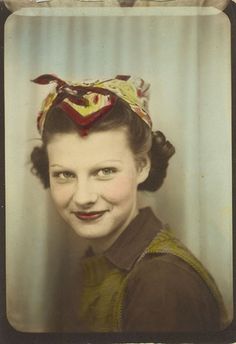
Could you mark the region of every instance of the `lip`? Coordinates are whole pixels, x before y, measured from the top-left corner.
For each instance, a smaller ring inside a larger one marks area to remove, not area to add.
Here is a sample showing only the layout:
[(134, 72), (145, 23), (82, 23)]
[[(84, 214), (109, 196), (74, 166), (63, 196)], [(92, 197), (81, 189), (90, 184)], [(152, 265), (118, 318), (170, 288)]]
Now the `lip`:
[(84, 212), (73, 212), (73, 213), (79, 220), (86, 221), (93, 221), (98, 219), (102, 217), (107, 211), (108, 210), (103, 210), (105, 211), (100, 211)]

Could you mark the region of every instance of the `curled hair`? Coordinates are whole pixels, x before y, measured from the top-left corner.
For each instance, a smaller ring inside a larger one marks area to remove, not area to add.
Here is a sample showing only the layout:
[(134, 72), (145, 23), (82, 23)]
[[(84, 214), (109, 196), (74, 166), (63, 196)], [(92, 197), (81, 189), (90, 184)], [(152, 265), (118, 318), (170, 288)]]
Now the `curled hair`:
[(173, 145), (168, 141), (166, 139), (164, 135), (161, 131), (157, 131), (152, 133), (152, 146), (150, 151), (149, 156), (151, 160), (151, 166), (148, 178), (142, 183), (138, 187), (139, 190), (155, 191), (159, 189), (162, 185), (166, 176), (167, 172), (168, 162), (171, 157), (175, 153), (175, 149)]
[(40, 146), (42, 147), (35, 146), (37, 147), (34, 147), (31, 153), (31, 161), (32, 165), (31, 172), (39, 178), (45, 188), (47, 188), (50, 186), (49, 177), (49, 165), (47, 153), (46, 149), (44, 145)]
[[(145, 122), (137, 116), (123, 100), (119, 99), (110, 111), (99, 120), (90, 128), (89, 133), (105, 131), (114, 129), (125, 128), (127, 131), (127, 138), (131, 149), (136, 159), (147, 153), (151, 161), (151, 166), (148, 178), (138, 186), (138, 190), (154, 191), (158, 190), (162, 185), (167, 173), (168, 161), (175, 151), (172, 145), (160, 131), (152, 132)], [(44, 131), (42, 137), (42, 146), (34, 148), (31, 154), (32, 171), (41, 181), (45, 188), (50, 187), (48, 158), (46, 149), (47, 145), (55, 134), (64, 133), (79, 132), (79, 128), (67, 115), (64, 111), (58, 108), (54, 108), (48, 113), (44, 127)]]

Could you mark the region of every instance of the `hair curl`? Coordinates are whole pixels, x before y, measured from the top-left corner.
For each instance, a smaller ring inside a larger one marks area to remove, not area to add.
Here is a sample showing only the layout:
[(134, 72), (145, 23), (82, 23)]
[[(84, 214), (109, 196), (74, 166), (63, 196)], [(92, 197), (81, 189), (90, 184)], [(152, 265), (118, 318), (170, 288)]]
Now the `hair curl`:
[[(175, 153), (175, 149), (171, 143), (167, 141), (163, 133), (159, 131), (151, 132), (149, 127), (145, 123), (145, 122), (136, 115), (132, 111), (123, 100), (118, 99), (114, 107), (102, 119), (95, 122), (89, 131), (89, 133), (93, 132), (104, 131), (121, 128), (127, 128), (128, 132), (127, 136), (130, 147), (136, 158), (140, 157), (144, 153), (148, 153), (151, 161), (151, 166), (148, 178), (138, 186), (138, 190), (154, 191), (158, 190), (162, 185), (167, 173), (168, 162), (171, 156)], [(61, 133), (80, 132), (75, 123), (59, 108), (53, 108), (47, 115), (42, 138), (42, 145), (34, 148), (31, 154), (32, 173), (40, 179), (45, 188), (50, 187), (49, 172), (49, 165), (46, 146), (55, 134)]]

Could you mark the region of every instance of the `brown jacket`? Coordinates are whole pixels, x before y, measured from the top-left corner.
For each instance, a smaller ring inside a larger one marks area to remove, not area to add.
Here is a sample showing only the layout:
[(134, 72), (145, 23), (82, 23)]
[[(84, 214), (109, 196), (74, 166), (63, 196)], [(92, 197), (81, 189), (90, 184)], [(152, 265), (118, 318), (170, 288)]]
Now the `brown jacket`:
[[(130, 224), (111, 247), (106, 251), (102, 257), (87, 256), (82, 263), (87, 269), (86, 275), (81, 274), (80, 278), (85, 292), (82, 298), (82, 306), (75, 303), (74, 318), (69, 321), (73, 331), (84, 332), (105, 332), (118, 331), (112, 325), (110, 309), (114, 298), (119, 291), (110, 279), (105, 292), (104, 286), (112, 274), (120, 274), (124, 280), (127, 275), (128, 279), (122, 301), (122, 308), (121, 331), (128, 332), (178, 332), (195, 331), (199, 332), (220, 330), (220, 309), (217, 301), (204, 281), (192, 267), (183, 260), (172, 254), (147, 255), (140, 259), (147, 248), (163, 227), (160, 221), (155, 217), (150, 208), (141, 209), (139, 214)], [(107, 307), (103, 307), (107, 301)], [(121, 279), (117, 281), (122, 284)]]

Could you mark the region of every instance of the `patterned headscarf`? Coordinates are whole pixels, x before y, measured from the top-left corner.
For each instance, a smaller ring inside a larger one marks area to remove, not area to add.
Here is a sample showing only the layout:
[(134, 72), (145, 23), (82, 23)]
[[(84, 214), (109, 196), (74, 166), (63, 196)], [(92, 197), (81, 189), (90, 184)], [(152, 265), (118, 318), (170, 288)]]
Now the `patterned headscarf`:
[(130, 76), (118, 75), (114, 79), (90, 81), (86, 82), (76, 82), (78, 83), (67, 82), (51, 74), (44, 74), (31, 81), (38, 84), (43, 84), (56, 83), (56, 87), (46, 97), (42, 104), (41, 110), (37, 119), (37, 126), (40, 133), (42, 135), (47, 114), (52, 108), (60, 108), (77, 124), (81, 131), (81, 135), (86, 135), (93, 123), (100, 118), (112, 108), (118, 98), (123, 99), (130, 107), (132, 111), (136, 114), (151, 128), (152, 124), (151, 119), (148, 113), (148, 97), (149, 85), (139, 78), (131, 78)]

